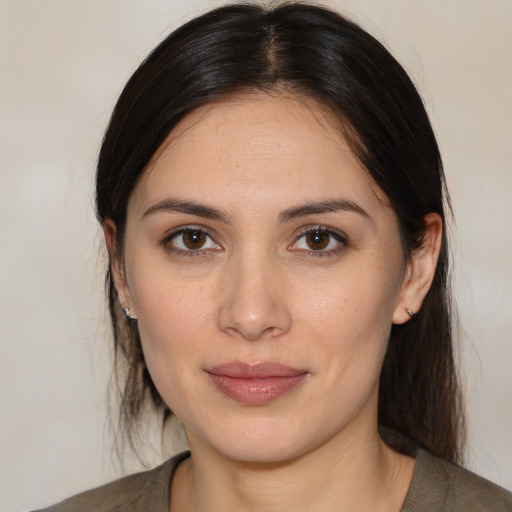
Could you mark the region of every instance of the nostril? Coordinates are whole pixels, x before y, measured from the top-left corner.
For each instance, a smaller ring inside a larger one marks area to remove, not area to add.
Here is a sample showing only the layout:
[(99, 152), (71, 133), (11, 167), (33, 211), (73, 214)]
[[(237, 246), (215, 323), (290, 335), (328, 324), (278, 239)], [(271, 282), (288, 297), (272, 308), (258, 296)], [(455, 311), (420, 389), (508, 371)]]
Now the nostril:
[(224, 275), (222, 292), (218, 296), (217, 323), (219, 329), (233, 337), (250, 341), (273, 338), (289, 330), (291, 323), (291, 316), (288, 307), (288, 297), (284, 292), (287, 288), (285, 283), (280, 280), (278, 270), (267, 264), (263, 264), (260, 257), (255, 264), (253, 259), (241, 258), (232, 262), (229, 268), (229, 275)]
[(237, 337), (246, 339), (248, 341), (256, 341), (264, 339), (269, 339), (273, 337), (278, 336), (282, 331), (275, 327), (268, 327), (264, 329), (253, 329), (253, 330), (246, 328), (229, 327), (223, 330), (232, 337)]
[(260, 310), (258, 315), (254, 313), (244, 315), (242, 310), (236, 307), (228, 307), (224, 306), (220, 308), (217, 321), (219, 329), (233, 337), (244, 339), (248, 341), (255, 341), (273, 338), (278, 336), (288, 331), (291, 324), (291, 316), (286, 308), (275, 304), (272, 304), (267, 307)]

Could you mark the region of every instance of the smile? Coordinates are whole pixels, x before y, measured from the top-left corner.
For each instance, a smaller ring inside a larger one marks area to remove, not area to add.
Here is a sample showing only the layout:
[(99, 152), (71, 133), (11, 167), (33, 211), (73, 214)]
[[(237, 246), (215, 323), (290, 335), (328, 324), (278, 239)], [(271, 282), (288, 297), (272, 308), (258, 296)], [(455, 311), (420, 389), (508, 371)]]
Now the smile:
[(304, 370), (299, 370), (275, 363), (261, 363), (254, 366), (239, 362), (221, 364), (206, 371), (214, 387), (219, 391), (230, 398), (245, 405), (263, 405), (277, 399), (295, 388), (309, 373)]

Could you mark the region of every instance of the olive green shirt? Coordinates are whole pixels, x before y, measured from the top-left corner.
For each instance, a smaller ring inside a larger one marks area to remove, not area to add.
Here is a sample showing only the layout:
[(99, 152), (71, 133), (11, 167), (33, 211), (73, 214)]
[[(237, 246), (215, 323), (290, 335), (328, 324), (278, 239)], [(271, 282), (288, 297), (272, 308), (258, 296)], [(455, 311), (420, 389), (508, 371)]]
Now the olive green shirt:
[[(420, 448), (417, 453), (417, 460), (412, 482), (404, 503), (401, 512), (478, 512), (482, 511), (497, 512), (512, 512), (512, 493), (486, 480), (459, 466), (433, 456)], [(155, 469), (129, 476), (70, 498), (40, 512), (169, 512), (170, 494), (170, 483), (174, 471), (178, 464), (189, 456), (189, 452), (182, 452)]]

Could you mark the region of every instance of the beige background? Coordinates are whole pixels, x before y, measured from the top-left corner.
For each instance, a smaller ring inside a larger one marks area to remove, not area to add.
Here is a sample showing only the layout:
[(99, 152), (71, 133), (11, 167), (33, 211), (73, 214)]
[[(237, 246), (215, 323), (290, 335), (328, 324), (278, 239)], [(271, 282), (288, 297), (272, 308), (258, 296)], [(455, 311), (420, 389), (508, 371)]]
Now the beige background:
[[(0, 0), (0, 467), (0, 510), (18, 511), (41, 506), (116, 476), (120, 470), (112, 461), (111, 442), (106, 425), (105, 389), (109, 376), (109, 346), (102, 294), (102, 257), (98, 257), (100, 244), (92, 206), (94, 163), (104, 127), (119, 91), (142, 57), (174, 27), (216, 3), (203, 0)], [(456, 288), (460, 312), (462, 355), (470, 420), (469, 467), (512, 489), (512, 234), (512, 148), (512, 0), (331, 0), (324, 3), (351, 14), (387, 45), (411, 73), (422, 92), (440, 140), (458, 223), (455, 229)]]

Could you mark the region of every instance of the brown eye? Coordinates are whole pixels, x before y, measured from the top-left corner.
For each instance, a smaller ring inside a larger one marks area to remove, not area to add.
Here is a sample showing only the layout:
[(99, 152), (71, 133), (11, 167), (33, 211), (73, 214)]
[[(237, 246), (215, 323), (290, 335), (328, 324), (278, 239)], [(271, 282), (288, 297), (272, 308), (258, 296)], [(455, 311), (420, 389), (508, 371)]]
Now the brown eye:
[(316, 255), (335, 255), (347, 246), (347, 237), (342, 233), (331, 228), (317, 227), (313, 227), (302, 232), (298, 237), (295, 243), (289, 248), (293, 250), (308, 253), (319, 253)]
[(205, 245), (207, 238), (206, 234), (202, 231), (192, 230), (186, 231), (182, 234), (183, 245), (188, 249), (192, 250), (196, 250), (200, 249)]
[(331, 238), (329, 234), (325, 232), (321, 231), (315, 231), (305, 234), (305, 240), (309, 248), (315, 251), (319, 251), (325, 249), (329, 244)]
[(169, 252), (181, 255), (202, 255), (208, 252), (222, 250), (221, 246), (215, 242), (211, 235), (206, 231), (202, 229), (193, 227), (188, 228), (186, 227), (171, 234), (162, 241), (164, 247)]

